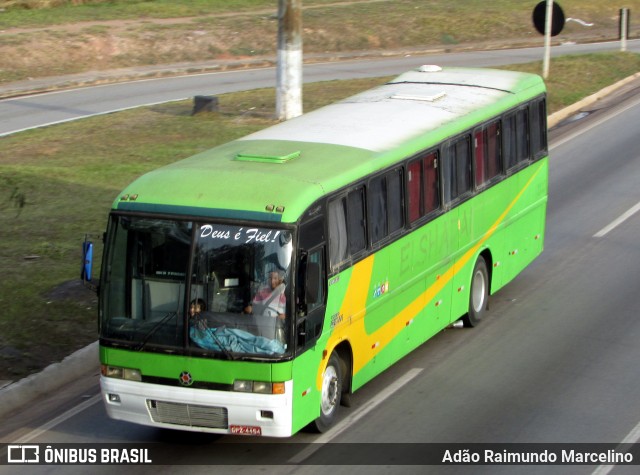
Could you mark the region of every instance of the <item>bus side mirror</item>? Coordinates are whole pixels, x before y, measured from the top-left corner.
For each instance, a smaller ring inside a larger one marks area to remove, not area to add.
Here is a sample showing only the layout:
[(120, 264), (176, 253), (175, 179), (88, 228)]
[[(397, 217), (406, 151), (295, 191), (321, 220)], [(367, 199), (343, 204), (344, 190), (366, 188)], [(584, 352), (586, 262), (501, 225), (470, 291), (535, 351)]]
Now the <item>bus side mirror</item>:
[(317, 304), (319, 296), (320, 276), (321, 272), (318, 263), (312, 262), (307, 262), (305, 286), (305, 303), (309, 305)]
[(82, 247), (82, 258), (81, 279), (85, 282), (90, 282), (92, 279), (93, 255), (93, 243), (90, 241), (84, 241)]
[(92, 283), (93, 255), (93, 242), (89, 241), (85, 239), (82, 246), (82, 260), (81, 275), (80, 277), (82, 281), (84, 286), (97, 291), (97, 287)]

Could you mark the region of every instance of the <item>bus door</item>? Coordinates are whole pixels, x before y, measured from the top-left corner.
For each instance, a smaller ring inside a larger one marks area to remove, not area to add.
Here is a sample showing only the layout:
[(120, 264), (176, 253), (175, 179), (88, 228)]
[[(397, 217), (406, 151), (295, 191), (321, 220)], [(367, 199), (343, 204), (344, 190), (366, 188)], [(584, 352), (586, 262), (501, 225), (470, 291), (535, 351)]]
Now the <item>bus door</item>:
[(322, 358), (324, 349), (316, 345), (323, 332), (326, 308), (327, 285), (324, 219), (320, 217), (301, 225), (299, 234), (297, 260), (295, 337), (296, 357), (293, 363), (294, 403), (295, 407), (293, 425), (294, 431), (300, 429), (309, 422), (306, 418), (318, 412), (320, 406), (318, 398), (310, 397), (316, 391), (309, 391), (317, 384), (316, 377)]

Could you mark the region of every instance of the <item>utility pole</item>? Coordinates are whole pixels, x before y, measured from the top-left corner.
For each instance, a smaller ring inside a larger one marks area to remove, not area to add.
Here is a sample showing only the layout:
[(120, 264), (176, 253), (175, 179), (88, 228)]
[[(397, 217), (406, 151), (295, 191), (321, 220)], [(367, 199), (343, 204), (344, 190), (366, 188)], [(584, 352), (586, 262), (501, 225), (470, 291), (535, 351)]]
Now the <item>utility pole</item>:
[(549, 75), (550, 63), (551, 35), (553, 16), (553, 0), (547, 0), (546, 5), (545, 23), (544, 44), (543, 74), (543, 78), (547, 79)]
[(627, 50), (627, 42), (629, 27), (629, 8), (621, 8), (620, 11), (620, 37), (621, 51), (624, 52)]
[(278, 40), (277, 63), (277, 85), (276, 112), (279, 120), (287, 120), (302, 115), (302, 0), (278, 0)]

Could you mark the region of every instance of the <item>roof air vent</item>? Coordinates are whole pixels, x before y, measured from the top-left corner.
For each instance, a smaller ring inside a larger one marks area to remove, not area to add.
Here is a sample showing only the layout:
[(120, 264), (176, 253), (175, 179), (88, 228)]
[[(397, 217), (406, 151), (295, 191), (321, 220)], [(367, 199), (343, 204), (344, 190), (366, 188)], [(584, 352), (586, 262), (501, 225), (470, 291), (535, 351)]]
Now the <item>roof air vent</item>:
[(269, 163), (282, 164), (287, 162), (300, 156), (302, 151), (296, 151), (288, 154), (276, 155), (245, 154), (239, 153), (235, 156), (235, 160), (240, 161), (247, 161), (254, 162)]

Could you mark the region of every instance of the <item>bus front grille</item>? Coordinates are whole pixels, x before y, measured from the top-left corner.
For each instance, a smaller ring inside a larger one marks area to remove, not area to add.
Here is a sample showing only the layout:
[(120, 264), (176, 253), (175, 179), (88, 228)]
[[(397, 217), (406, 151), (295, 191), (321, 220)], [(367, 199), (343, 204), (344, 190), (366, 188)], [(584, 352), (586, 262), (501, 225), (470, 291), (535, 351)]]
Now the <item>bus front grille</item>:
[(177, 403), (153, 400), (146, 401), (151, 418), (154, 422), (172, 424), (184, 426), (224, 429), (228, 429), (228, 412), (226, 408)]

